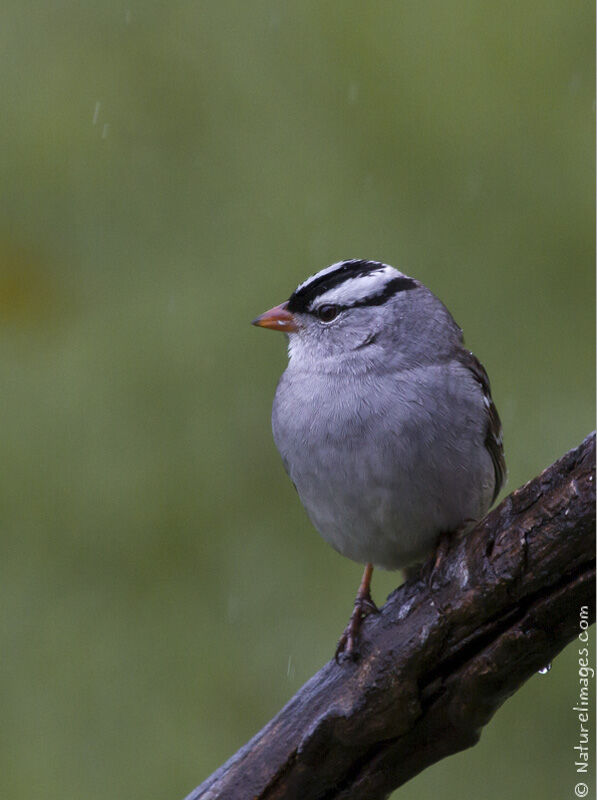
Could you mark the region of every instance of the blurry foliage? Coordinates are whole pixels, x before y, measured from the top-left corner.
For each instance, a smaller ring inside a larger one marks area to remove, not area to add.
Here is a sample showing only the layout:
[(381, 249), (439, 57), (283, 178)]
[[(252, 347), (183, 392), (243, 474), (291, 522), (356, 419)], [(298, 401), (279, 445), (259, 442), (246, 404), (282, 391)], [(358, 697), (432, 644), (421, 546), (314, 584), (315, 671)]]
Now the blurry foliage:
[[(255, 314), (286, 298), (298, 282), (327, 263), (352, 256), (385, 260), (422, 279), (447, 303), (490, 373), (504, 427), (512, 490), (577, 442), (593, 427), (593, 184), (593, 8), (582, 2), (448, 3), (200, 2), (105, 2), (33, 4), (7, 0), (0, 9), (2, 217), (0, 225), (0, 369), (2, 381), (2, 558), (0, 562), (2, 746), (0, 750), (0, 796), (180, 798), (247, 740), (331, 654), (350, 611), (360, 569), (328, 549), (309, 525), (272, 444), (268, 415), (275, 384), (285, 362), (284, 341), (248, 327)], [(500, 713), (476, 748), (433, 767), (402, 790), (399, 797), (562, 797), (572, 786), (576, 689), (573, 645), (546, 676), (534, 678)], [(399, 575), (378, 573), (373, 582), (378, 601), (398, 583)]]

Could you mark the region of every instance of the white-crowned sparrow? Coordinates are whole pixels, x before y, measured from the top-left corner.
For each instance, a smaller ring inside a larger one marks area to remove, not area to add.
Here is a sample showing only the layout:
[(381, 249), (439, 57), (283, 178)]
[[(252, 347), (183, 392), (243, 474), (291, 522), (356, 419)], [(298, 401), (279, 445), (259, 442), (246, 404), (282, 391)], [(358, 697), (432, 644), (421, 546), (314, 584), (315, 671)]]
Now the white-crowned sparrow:
[(272, 422), (275, 443), (310, 519), (323, 538), (342, 554), (366, 566), (353, 614), (337, 649), (353, 657), (361, 618), (374, 607), (370, 594), (372, 565), (392, 570), (416, 564), (432, 551), (440, 535), (467, 529), (488, 510), (504, 483), (506, 473), (499, 416), (492, 400), (487, 373), (474, 355), (464, 347), (461, 330), (438, 298), (418, 281), (383, 263), (351, 259), (325, 268), (299, 285), (287, 301), (259, 316), (253, 324), (288, 333), (289, 364), (279, 381), (273, 405)]

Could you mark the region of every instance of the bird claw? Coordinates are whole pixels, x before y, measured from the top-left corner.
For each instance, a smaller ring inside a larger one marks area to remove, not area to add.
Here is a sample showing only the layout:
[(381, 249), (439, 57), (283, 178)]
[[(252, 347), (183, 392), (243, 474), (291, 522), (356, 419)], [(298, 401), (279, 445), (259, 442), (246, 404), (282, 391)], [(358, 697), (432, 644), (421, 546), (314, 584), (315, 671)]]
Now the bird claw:
[(344, 661), (357, 661), (359, 656), (358, 645), (360, 637), (360, 631), (361, 625), (366, 616), (372, 613), (379, 613), (379, 609), (369, 594), (361, 597), (357, 597), (355, 601), (353, 610), (348, 624), (337, 644), (334, 657), (337, 663)]
[(446, 556), (450, 548), (451, 541), (453, 534), (447, 533), (441, 533), (438, 539), (435, 553), (431, 567), (428, 573), (427, 578), (428, 585), (432, 589), (436, 588), (436, 579), (437, 579)]
[(454, 532), (441, 532), (438, 538), (434, 558), (427, 575), (428, 584), (431, 589), (435, 589), (445, 560), (450, 549), (452, 542), (456, 540), (472, 526), (477, 521), (468, 517)]

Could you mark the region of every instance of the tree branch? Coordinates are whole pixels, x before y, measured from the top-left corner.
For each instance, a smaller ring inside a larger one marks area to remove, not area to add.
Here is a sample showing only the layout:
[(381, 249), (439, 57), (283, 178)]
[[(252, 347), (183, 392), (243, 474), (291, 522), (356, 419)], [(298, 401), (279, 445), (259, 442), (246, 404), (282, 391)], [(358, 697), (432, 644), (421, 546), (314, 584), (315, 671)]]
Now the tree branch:
[(595, 620), (595, 437), (594, 433), (533, 480), (510, 495), (467, 536), (452, 542), (433, 578), (410, 581), (391, 594), (379, 615), (368, 616), (362, 628), (361, 657), (357, 663), (327, 663), (289, 702), (249, 743), (190, 794), (186, 800), (275, 800), (380, 800), (432, 763), (477, 743), (481, 730), (504, 701), (538, 670), (548, 664), (579, 632), (579, 608), (586, 605), (589, 621)]

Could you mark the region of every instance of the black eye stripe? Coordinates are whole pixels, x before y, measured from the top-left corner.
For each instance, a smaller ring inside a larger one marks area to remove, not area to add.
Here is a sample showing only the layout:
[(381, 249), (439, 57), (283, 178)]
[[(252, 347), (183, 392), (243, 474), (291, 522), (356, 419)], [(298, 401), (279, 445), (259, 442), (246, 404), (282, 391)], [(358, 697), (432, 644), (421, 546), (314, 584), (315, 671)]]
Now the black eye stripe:
[[(412, 279), (403, 277), (398, 277), (388, 282), (382, 291), (374, 295), (369, 296), (348, 304), (333, 304), (339, 314), (340, 311), (354, 308), (376, 306), (384, 304), (390, 298), (399, 292), (406, 291), (412, 289), (418, 288), (419, 284)], [(305, 311), (318, 314), (318, 308), (312, 309), (305, 309)], [(319, 308), (326, 307), (332, 304), (327, 304)], [(298, 310), (296, 309), (290, 309), (289, 303), (289, 310)]]
[[(292, 312), (316, 313), (315, 302), (321, 296), (345, 281), (373, 273), (388, 267), (380, 262), (360, 261), (349, 261), (343, 263), (333, 271), (315, 278), (295, 291), (288, 300), (288, 310)], [(420, 285), (417, 281), (406, 276), (398, 276), (388, 281), (382, 290), (351, 303), (336, 305), (341, 310), (364, 306), (381, 305), (398, 292), (416, 288)]]
[(405, 291), (417, 288), (419, 284), (411, 278), (404, 276), (399, 276), (389, 281), (384, 288), (382, 292), (372, 296), (364, 298), (349, 305), (349, 308), (368, 306), (382, 305), (391, 297), (399, 292)]
[(298, 288), (289, 298), (288, 307), (290, 311), (306, 311), (315, 299), (348, 279), (362, 276), (383, 268), (384, 265), (378, 262), (370, 262), (359, 260), (342, 262), (336, 269), (323, 275), (316, 276), (306, 284)]

